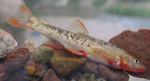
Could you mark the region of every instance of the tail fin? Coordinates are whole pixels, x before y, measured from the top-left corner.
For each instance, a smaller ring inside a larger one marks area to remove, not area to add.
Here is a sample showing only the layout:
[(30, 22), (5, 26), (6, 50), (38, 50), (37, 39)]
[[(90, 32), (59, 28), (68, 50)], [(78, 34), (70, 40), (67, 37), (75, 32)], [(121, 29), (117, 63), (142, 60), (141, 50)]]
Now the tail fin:
[(31, 28), (30, 26), (30, 22), (34, 19), (32, 18), (36, 19), (29, 10), (26, 6), (22, 5), (21, 4), (17, 12), (17, 13), (12, 16), (9, 16), (7, 20), (9, 24), (16, 26), (22, 27)]

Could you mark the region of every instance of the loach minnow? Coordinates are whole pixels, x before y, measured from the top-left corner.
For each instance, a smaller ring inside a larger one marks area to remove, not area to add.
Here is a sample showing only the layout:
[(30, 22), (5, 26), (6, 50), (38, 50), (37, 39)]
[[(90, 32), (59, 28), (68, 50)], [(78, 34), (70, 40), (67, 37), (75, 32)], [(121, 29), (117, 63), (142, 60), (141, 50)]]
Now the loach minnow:
[(22, 5), (19, 8), (18, 12), (14, 15), (9, 17), (8, 19), (8, 23), (15, 26), (27, 28), (31, 29), (40, 33), (49, 38), (53, 39), (53, 42), (54, 40), (56, 44), (55, 46), (53, 45), (43, 44), (49, 46), (56, 49), (60, 49), (63, 48), (75, 54), (84, 56), (90, 60), (95, 62), (110, 66), (117, 69), (120, 69), (133, 72), (141, 72), (145, 70), (146, 69), (144, 65), (138, 60), (131, 56), (126, 52), (114, 45), (108, 42), (89, 36), (88, 32), (85, 27), (79, 19), (75, 19), (73, 23), (68, 27), (68, 30), (65, 30), (54, 26), (46, 23), (35, 18), (26, 6)]

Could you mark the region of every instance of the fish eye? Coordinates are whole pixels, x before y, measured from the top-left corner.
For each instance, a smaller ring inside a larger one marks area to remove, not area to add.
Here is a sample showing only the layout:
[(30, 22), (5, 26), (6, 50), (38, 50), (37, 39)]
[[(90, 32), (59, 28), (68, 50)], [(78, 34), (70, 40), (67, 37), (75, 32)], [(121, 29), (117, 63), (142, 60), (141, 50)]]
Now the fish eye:
[(135, 59), (134, 61), (135, 63), (139, 63), (139, 60)]

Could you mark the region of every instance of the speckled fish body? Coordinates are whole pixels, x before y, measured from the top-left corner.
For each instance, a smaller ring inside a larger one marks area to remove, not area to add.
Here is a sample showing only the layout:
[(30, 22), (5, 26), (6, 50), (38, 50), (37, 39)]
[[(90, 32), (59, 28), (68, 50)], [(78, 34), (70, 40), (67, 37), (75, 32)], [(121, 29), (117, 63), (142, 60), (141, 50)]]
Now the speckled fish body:
[(84, 56), (89, 59), (95, 62), (105, 64), (117, 69), (121, 69), (134, 72), (141, 72), (145, 70), (145, 66), (138, 60), (131, 56), (126, 52), (116, 46), (112, 44), (96, 38), (89, 36), (88, 32), (83, 24), (79, 19), (75, 19), (73, 23), (69, 26), (67, 30), (62, 29), (55, 26), (51, 25), (39, 20), (33, 16), (29, 10), (23, 5), (21, 5), (18, 11), (14, 16), (10, 16), (8, 19), (8, 23), (9, 23), (12, 25), (27, 28), (31, 29), (40, 33), (56, 42), (56, 44), (55, 46), (51, 45), (46, 45), (55, 48), (63, 48), (75, 54)]
[(8, 33), (5, 31), (1, 29), (0, 30), (0, 58), (2, 58), (6, 56), (7, 56), (7, 54), (11, 52), (11, 51), (15, 49), (15, 48), (18, 44), (14, 38)]
[(42, 23), (41, 21), (35, 21), (34, 23), (33, 21), (31, 28), (32, 26), (32, 29), (40, 33), (41, 33), (47, 37), (54, 39), (60, 43), (66, 46), (66, 47), (69, 46), (71, 47), (69, 48), (73, 48), (77, 50), (83, 50), (88, 51), (95, 47), (104, 49), (107, 52), (113, 56), (114, 56), (118, 55), (119, 57), (122, 53), (126, 53), (124, 51), (112, 44), (102, 40), (95, 38), (91, 36), (86, 35), (78, 33), (76, 33), (66, 30), (62, 29), (46, 23)]

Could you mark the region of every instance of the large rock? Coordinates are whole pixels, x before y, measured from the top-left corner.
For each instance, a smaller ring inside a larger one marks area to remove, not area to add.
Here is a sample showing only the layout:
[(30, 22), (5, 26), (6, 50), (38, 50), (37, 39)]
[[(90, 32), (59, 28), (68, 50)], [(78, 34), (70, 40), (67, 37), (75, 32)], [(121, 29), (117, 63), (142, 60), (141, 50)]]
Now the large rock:
[(17, 72), (13, 74), (9, 80), (10, 81), (28, 81), (24, 79), (24, 75), (25, 75), (23, 71), (24, 70)]
[(6, 69), (12, 72), (17, 71), (23, 69), (24, 66), (27, 61), (29, 56), (28, 49), (27, 47), (20, 47), (14, 50), (9, 54), (8, 54), (5, 64), (5, 66), (8, 68)]
[(107, 67), (101, 64), (90, 62), (92, 61), (90, 61), (86, 62), (87, 63), (83, 66), (82, 70), (85, 72), (97, 74), (101, 76), (102, 78), (113, 81), (128, 81), (129, 79), (129, 75), (124, 72), (121, 70), (114, 69), (110, 67)]
[(122, 33), (114, 37), (110, 40), (110, 42), (116, 45), (126, 51), (133, 56), (138, 59), (146, 66), (146, 70), (143, 72), (137, 73), (127, 72), (130, 74), (137, 77), (141, 77), (143, 78), (150, 79), (150, 51), (149, 53), (150, 47), (150, 29), (141, 29), (137, 31), (133, 31), (127, 30), (123, 31)]
[(7, 81), (9, 79), (9, 75), (11, 75), (6, 71), (6, 67), (5, 66), (0, 64), (0, 81)]
[(66, 50), (55, 50), (55, 51), (52, 57), (51, 58), (50, 63), (56, 72), (60, 75), (64, 77), (71, 73), (77, 69), (86, 62), (86, 59), (84, 58), (82, 58)]
[(0, 30), (0, 50), (1, 48), (0, 53), (0, 58), (5, 58), (3, 57), (7, 56), (8, 52), (9, 53), (16, 48), (18, 44), (16, 40), (12, 37), (12, 35), (5, 31), (1, 29)]

